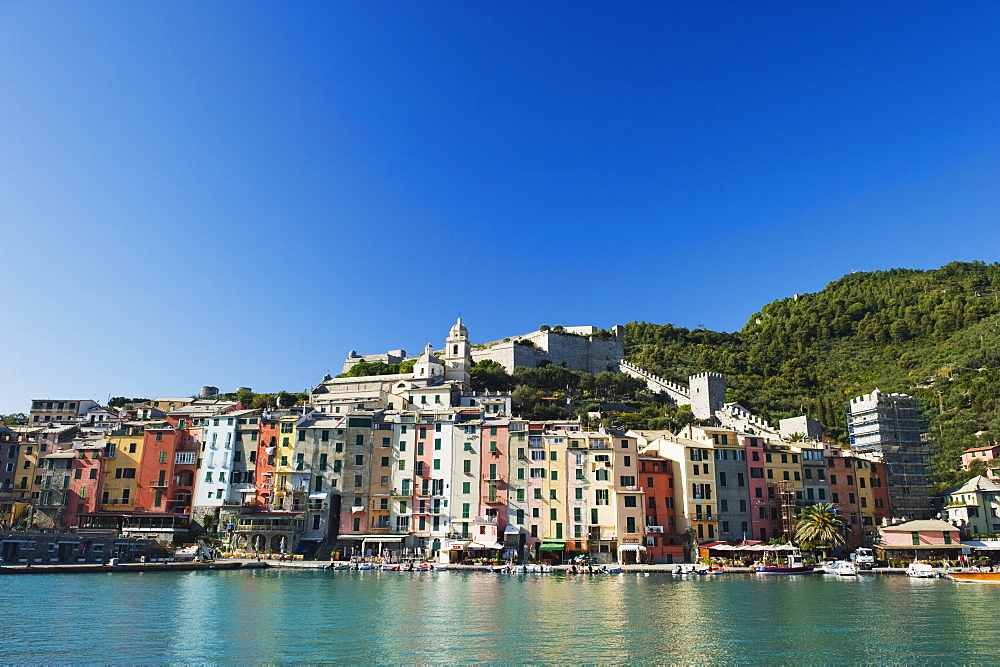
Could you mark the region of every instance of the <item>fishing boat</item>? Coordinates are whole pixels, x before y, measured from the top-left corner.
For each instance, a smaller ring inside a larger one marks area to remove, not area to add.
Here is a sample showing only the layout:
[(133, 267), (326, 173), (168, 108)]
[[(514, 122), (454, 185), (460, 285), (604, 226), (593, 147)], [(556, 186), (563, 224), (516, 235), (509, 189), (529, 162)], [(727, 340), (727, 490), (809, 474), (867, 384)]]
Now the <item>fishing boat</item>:
[(754, 567), (755, 574), (764, 575), (785, 575), (806, 574), (813, 573), (816, 568), (812, 565), (805, 565), (800, 553), (794, 553), (787, 556), (786, 564), (780, 565), (759, 564)]
[(949, 578), (959, 583), (1000, 584), (1000, 572), (953, 572), (946, 575)]

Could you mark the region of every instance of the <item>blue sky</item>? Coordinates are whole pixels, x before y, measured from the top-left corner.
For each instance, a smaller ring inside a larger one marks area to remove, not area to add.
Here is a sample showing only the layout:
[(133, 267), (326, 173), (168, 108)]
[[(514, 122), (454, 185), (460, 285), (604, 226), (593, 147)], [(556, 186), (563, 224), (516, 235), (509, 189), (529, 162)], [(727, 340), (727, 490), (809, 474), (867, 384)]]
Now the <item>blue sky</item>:
[(460, 312), (475, 343), (531, 331), (541, 323), (607, 326), (634, 320), (737, 331), (765, 302), (814, 290), (854, 270), (936, 267), (954, 260), (1000, 261), (1000, 4), (909, 2), (573, 2), (147, 2), (0, 2), (0, 412), (27, 411), (30, 398), (189, 395), (203, 385), (303, 390), (340, 367), (346, 353), (439, 345)]

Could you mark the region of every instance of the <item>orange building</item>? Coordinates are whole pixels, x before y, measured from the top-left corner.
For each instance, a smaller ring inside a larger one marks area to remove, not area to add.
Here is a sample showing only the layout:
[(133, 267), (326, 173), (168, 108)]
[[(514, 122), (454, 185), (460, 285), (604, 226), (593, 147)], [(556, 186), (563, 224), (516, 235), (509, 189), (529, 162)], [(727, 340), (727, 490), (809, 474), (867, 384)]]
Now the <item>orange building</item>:
[(684, 562), (684, 549), (682, 539), (676, 534), (673, 462), (653, 452), (638, 456), (639, 468), (637, 478), (640, 487), (644, 492), (646, 506), (644, 543), (647, 558), (653, 563), (665, 563)]

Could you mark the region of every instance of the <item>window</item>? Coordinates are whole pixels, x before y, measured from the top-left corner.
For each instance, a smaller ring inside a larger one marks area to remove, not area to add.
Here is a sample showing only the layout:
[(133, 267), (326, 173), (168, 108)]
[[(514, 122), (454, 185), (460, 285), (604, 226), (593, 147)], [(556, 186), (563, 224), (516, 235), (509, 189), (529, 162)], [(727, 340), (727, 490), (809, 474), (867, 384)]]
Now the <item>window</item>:
[(522, 487), (515, 490), (515, 496), (516, 502), (525, 502), (525, 491)]
[(597, 489), (595, 493), (595, 504), (600, 505), (609, 505), (609, 490), (605, 489)]
[(631, 467), (631, 457), (629, 456), (624, 456), (623, 459), (623, 466), (626, 467)]
[(626, 517), (626, 533), (636, 533), (636, 520), (634, 516)]
[(757, 478), (761, 479), (765, 477), (764, 472), (764, 467), (750, 467), (749, 470), (751, 478)]
[(467, 494), (471, 493), (471, 482), (463, 482), (462, 485), (462, 492), (463, 494)]
[(545, 472), (544, 468), (530, 468), (530, 478), (545, 478)]
[(470, 503), (462, 503), (462, 519), (466, 519), (470, 518), (470, 507), (471, 507)]
[(727, 486), (727, 480), (726, 473), (724, 472), (719, 472), (719, 482), (720, 486)]
[(550, 499), (553, 500), (557, 500), (557, 492), (555, 489), (551, 489), (553, 490), (550, 490)]
[(558, 471), (556, 470), (551, 470), (550, 475), (551, 482), (552, 481), (557, 481), (558, 477)]
[(637, 496), (624, 496), (624, 507), (637, 507)]
[(620, 482), (621, 486), (632, 487), (636, 486), (635, 481), (635, 476), (620, 476)]
[(534, 499), (542, 500), (542, 490), (538, 488), (534, 488), (536, 489), (533, 489), (533, 495)]
[(578, 500), (583, 500), (583, 489), (581, 488), (577, 488), (573, 491), (575, 491), (575, 499)]

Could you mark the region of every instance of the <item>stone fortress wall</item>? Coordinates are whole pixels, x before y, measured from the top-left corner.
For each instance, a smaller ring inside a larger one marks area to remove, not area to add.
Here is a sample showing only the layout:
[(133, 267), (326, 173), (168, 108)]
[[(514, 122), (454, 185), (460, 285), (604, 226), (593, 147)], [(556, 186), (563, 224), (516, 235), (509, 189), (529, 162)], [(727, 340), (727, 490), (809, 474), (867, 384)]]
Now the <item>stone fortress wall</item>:
[(545, 362), (562, 366), (570, 370), (586, 371), (594, 374), (606, 371), (618, 371), (620, 361), (624, 356), (623, 329), (619, 326), (612, 328), (609, 335), (595, 335), (597, 329), (589, 327), (566, 327), (564, 332), (538, 331), (504, 341), (488, 344), (485, 349), (474, 349), (472, 353), (474, 363), (488, 358), (503, 365), (509, 373), (516, 367), (537, 367)]
[[(624, 354), (623, 339), (624, 331), (621, 326), (615, 326), (606, 333), (598, 335), (595, 326), (565, 327), (562, 332), (536, 330), (531, 333), (485, 344), (472, 350), (473, 363), (488, 358), (503, 365), (509, 373), (516, 367), (538, 367), (546, 362), (575, 370), (597, 373), (605, 371), (619, 371)], [(407, 357), (405, 350), (399, 349), (380, 354), (359, 355), (352, 349), (343, 365), (342, 373), (346, 373), (358, 363), (379, 361), (392, 364), (415, 358), (415, 354)]]

